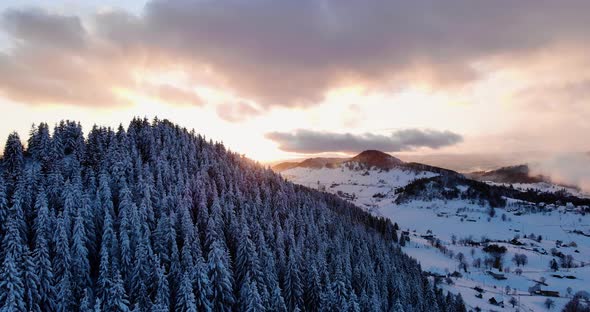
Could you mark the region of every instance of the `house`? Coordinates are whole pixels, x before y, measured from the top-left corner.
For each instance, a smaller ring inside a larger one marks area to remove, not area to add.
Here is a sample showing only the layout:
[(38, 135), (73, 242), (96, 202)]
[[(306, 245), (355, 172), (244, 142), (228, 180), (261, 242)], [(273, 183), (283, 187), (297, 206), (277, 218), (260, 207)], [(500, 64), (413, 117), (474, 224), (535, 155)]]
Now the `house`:
[(460, 272), (456, 271), (455, 271), (451, 274), (449, 275), (452, 277), (457, 278), (461, 278), (462, 276), (462, 274)]
[(559, 297), (559, 293), (558, 291), (544, 290), (537, 290), (533, 293), (541, 296), (552, 297)]
[(492, 297), (487, 301), (491, 304), (497, 306), (503, 307), (504, 305), (503, 306), (503, 301), (498, 301), (493, 297)]
[(508, 279), (503, 275), (505, 274), (496, 273), (491, 271), (487, 271), (487, 274), (491, 275), (494, 279), (499, 280), (504, 280)]

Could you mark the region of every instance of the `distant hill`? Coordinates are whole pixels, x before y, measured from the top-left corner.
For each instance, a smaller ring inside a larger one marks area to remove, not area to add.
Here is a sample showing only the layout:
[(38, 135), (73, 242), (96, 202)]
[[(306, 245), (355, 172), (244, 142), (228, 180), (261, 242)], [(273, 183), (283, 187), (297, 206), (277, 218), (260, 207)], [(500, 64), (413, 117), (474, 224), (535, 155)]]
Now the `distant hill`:
[(396, 168), (405, 169), (416, 171), (427, 171), (442, 174), (449, 174), (460, 175), (456, 171), (414, 162), (405, 162), (389, 154), (376, 150), (366, 150), (351, 158), (311, 158), (298, 162), (282, 162), (271, 167), (275, 172), (282, 172), (296, 168), (310, 168), (314, 169), (329, 168), (334, 168), (343, 165), (351, 169), (360, 170), (376, 169), (381, 170), (388, 170)]
[(367, 168), (371, 168), (373, 167), (381, 169), (391, 169), (403, 164), (403, 161), (397, 158), (383, 152), (375, 150), (366, 150), (355, 156), (347, 161), (347, 163), (356, 163), (361, 165)]
[(528, 165), (523, 164), (521, 165), (502, 167), (498, 169), (487, 171), (478, 171), (465, 174), (469, 178), (480, 181), (489, 181), (499, 183), (531, 183), (550, 182), (550, 178), (540, 175), (531, 175), (531, 173)]
[[(387, 193), (399, 203), (419, 199), (450, 199), (459, 198), (485, 201), (494, 206), (504, 206), (506, 202), (505, 197), (536, 203), (572, 202), (577, 205), (590, 205), (590, 201), (579, 193), (575, 187), (551, 183), (550, 178), (540, 175), (532, 175), (528, 165), (507, 166), (495, 170), (474, 172), (466, 174), (461, 174), (455, 171), (420, 163), (406, 162), (388, 154), (377, 150), (368, 150), (350, 158), (311, 158), (303, 161), (279, 164), (272, 169), (283, 174), (292, 181), (308, 186), (323, 189), (330, 187), (331, 191), (338, 192), (341, 197), (350, 198), (350, 189), (357, 186), (382, 188), (385, 184), (393, 190)], [(370, 211), (373, 211), (372, 196), (356, 202)], [(463, 187), (468, 187), (469, 191), (461, 192)]]

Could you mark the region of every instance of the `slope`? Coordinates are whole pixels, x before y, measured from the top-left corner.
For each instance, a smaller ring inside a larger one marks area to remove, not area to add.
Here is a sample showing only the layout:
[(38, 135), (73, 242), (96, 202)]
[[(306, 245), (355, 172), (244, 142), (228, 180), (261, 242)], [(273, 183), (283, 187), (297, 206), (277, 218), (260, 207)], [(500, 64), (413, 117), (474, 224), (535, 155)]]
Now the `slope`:
[[(590, 272), (590, 268), (587, 264), (590, 251), (590, 200), (565, 191), (546, 191), (531, 187), (523, 189), (505, 184), (475, 181), (454, 172), (425, 165), (403, 163), (390, 170), (370, 167), (340, 165), (334, 168), (294, 168), (280, 173), (290, 180), (335, 194), (360, 206), (374, 214), (395, 220), (402, 231), (400, 239), (404, 252), (417, 259), (441, 286), (452, 292), (462, 294), (467, 306), (472, 309), (517, 311), (543, 311), (546, 299), (554, 300), (555, 310), (563, 308), (576, 292), (586, 290)], [(500, 255), (486, 252), (486, 247), (491, 245), (505, 247), (506, 251)]]
[(395, 228), (389, 220), (375, 217), (335, 196), (290, 183), (271, 171), (215, 143), (166, 121), (135, 119), (126, 129), (92, 128), (86, 140), (79, 124), (67, 121), (56, 126), (52, 135), (44, 122), (33, 130), (25, 151), (17, 134), (9, 136), (3, 158), (0, 185), (0, 237), (2, 241), (0, 284), (0, 310), (29, 311), (43, 310), (84, 311), (94, 308), (109, 311), (264, 311), (400, 311), (465, 311), (462, 301), (433, 287), (415, 260), (404, 255), (397, 244)]

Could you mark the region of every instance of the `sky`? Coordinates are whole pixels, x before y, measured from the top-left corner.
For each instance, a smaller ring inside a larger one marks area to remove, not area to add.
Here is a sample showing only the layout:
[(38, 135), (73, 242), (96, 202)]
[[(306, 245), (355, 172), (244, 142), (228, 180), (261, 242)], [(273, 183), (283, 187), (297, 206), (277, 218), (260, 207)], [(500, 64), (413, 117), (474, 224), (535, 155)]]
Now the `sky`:
[(428, 159), (439, 164), (459, 168), (456, 160), (473, 165), (466, 169), (536, 161), (553, 170), (572, 156), (586, 164), (590, 147), (590, 42), (588, 38), (590, 2), (583, 0), (499, 0), (495, 1), (471, 0), (364, 1), (346, 0), (161, 0), (139, 1), (7, 0), (0, 3), (0, 138), (15, 130), (25, 139), (32, 124), (44, 121), (52, 124), (64, 119), (79, 120), (87, 131), (94, 124), (110, 126), (127, 123), (134, 117), (165, 118), (224, 143), (233, 150), (263, 162), (315, 156), (351, 155), (366, 149), (380, 149), (406, 159)]

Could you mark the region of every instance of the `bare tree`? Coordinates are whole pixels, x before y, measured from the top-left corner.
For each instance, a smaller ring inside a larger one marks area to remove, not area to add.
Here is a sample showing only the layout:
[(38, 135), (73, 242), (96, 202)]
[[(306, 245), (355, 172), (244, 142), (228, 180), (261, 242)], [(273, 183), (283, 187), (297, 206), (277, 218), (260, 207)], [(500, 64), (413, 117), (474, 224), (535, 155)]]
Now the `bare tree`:
[(509, 302), (512, 306), (514, 308), (518, 303), (517, 299), (515, 297), (511, 297), (509, 301)]
[(524, 254), (515, 254), (512, 260), (517, 266), (523, 266), (527, 264), (528, 263), (528, 259), (526, 255)]
[(554, 300), (553, 300), (549, 298), (547, 298), (544, 303), (545, 307), (550, 310), (555, 306), (555, 304)]

